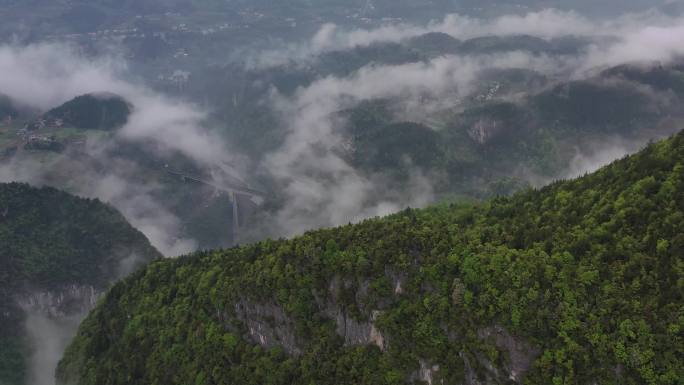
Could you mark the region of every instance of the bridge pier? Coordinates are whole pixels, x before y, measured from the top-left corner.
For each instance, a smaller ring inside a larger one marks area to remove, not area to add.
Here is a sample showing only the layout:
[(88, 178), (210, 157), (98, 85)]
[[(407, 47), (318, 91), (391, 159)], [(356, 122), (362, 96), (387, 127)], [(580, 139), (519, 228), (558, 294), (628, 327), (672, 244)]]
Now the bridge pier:
[(230, 193), (230, 197), (232, 201), (232, 234), (233, 244), (237, 243), (239, 227), (239, 215), (238, 198), (238, 194), (234, 191)]

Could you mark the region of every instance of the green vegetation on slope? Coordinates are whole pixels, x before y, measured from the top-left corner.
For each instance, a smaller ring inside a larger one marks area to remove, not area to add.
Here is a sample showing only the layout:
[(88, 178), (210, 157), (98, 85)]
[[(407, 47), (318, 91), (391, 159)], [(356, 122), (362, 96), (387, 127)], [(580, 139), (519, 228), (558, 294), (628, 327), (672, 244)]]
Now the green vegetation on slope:
[[(465, 100), (455, 101), (453, 106), (430, 112), (426, 116), (405, 114), (401, 102), (389, 98), (364, 101), (337, 114), (343, 119), (347, 141), (344, 148), (351, 163), (359, 170), (369, 173), (382, 172), (391, 176), (392, 190), (397, 188), (415, 168), (431, 176), (437, 196), (443, 196), (455, 193), (480, 199), (492, 197), (498, 193), (513, 193), (520, 186), (536, 178), (542, 180), (566, 174), (573, 159), (596, 156), (596, 143), (614, 142), (617, 137), (627, 143), (645, 143), (647, 138), (658, 137), (673, 132), (675, 122), (682, 121), (681, 108), (684, 84), (676, 79), (682, 75), (678, 66), (659, 67), (652, 66), (622, 66), (611, 68), (587, 80), (563, 82), (552, 86), (551, 80), (534, 71), (518, 69), (484, 71), (478, 79), (479, 89)], [(505, 97), (524, 94), (523, 98)], [(510, 187), (500, 188), (511, 180)], [(659, 92), (662, 97), (652, 97)]]
[(127, 123), (132, 108), (130, 104), (122, 98), (116, 95), (108, 94), (86, 94), (75, 98), (54, 109), (50, 110), (45, 116), (50, 119), (62, 119), (65, 125), (83, 129), (113, 130), (119, 128)]
[[(85, 321), (57, 371), (62, 384), (402, 384), (415, 379), (421, 362), (440, 366), (432, 372), (432, 383), (456, 384), (472, 382), (472, 375), (496, 384), (509, 381), (508, 372), (520, 362), (498, 338), (487, 337), (488, 328), (502, 328), (527, 349), (532, 364), (523, 381), (527, 384), (681, 384), (684, 374), (684, 132), (588, 176), (475, 206), (445, 206), (422, 210), (408, 210), (393, 216), (334, 229), (311, 232), (292, 240), (267, 241), (235, 249), (202, 253), (172, 261), (160, 261), (115, 286)], [(328, 310), (332, 307), (360, 323), (372, 320), (385, 341), (379, 344), (345, 344)], [(260, 331), (275, 330), (283, 337), (269, 348), (253, 344), (255, 314), (266, 314)], [(247, 311), (255, 304), (279, 310)]]
[(123, 216), (114, 209), (96, 200), (82, 199), (51, 188), (33, 188), (23, 183), (0, 184), (0, 384), (23, 384), (25, 375), (24, 358), (27, 349), (23, 335), (23, 314), (15, 302), (15, 297), (33, 290), (58, 290), (68, 285), (87, 285), (103, 291), (118, 277), (121, 261), (135, 253), (140, 264), (161, 256), (148, 242), (144, 235), (130, 226)]

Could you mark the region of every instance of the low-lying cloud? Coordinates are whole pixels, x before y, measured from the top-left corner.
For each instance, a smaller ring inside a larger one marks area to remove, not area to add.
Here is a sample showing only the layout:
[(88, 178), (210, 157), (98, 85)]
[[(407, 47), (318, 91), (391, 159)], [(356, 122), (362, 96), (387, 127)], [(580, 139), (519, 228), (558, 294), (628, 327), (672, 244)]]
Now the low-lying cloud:
[(646, 26), (629, 32), (625, 32), (618, 41), (606, 48), (594, 47), (589, 53), (586, 66), (612, 66), (632, 62), (650, 62), (659, 61), (667, 63), (684, 56), (684, 45), (680, 42), (684, 41), (684, 17), (670, 21), (666, 26)]
[(28, 383), (35, 385), (55, 385), (55, 371), (59, 361), (68, 345), (76, 334), (79, 324), (87, 316), (85, 312), (59, 318), (53, 318), (41, 312), (30, 310), (26, 312), (25, 326), (31, 353), (28, 362)]
[[(483, 19), (457, 14), (449, 14), (440, 21), (434, 21), (424, 25), (417, 25), (406, 23), (389, 23), (373, 29), (347, 29), (334, 24), (324, 24), (309, 41), (298, 43), (290, 43), (272, 50), (267, 50), (247, 55), (247, 66), (251, 68), (265, 68), (311, 60), (325, 52), (338, 51), (384, 43), (396, 43), (428, 33), (444, 33), (460, 40), (489, 36), (503, 36), (526, 35), (547, 39), (567, 37), (616, 37), (629, 44), (634, 44), (640, 41), (658, 41), (661, 48), (675, 48), (678, 34), (677, 30), (683, 23), (682, 19), (653, 10), (636, 14), (627, 14), (614, 19), (604, 20), (590, 19), (575, 12), (552, 9), (547, 9), (520, 15), (506, 15), (489, 19)], [(659, 41), (662, 33), (667, 31), (672, 33)]]
[[(40, 44), (21, 47), (8, 45), (0, 46), (0, 92), (6, 94), (19, 104), (44, 111), (82, 94), (105, 92), (118, 94), (134, 106), (127, 124), (118, 131), (114, 139), (119, 141), (151, 144), (155, 151), (182, 156), (203, 167), (219, 169), (232, 174), (231, 154), (215, 133), (205, 127), (207, 112), (192, 104), (176, 101), (124, 79), (126, 64), (114, 58), (87, 58), (79, 54), (73, 46), (59, 44)], [(111, 146), (111, 142), (94, 140), (85, 147), (88, 155), (105, 163), (111, 162), (105, 170), (95, 168), (66, 156), (59, 157), (49, 165), (27, 159), (18, 160), (0, 166), (0, 181), (20, 180), (38, 184), (52, 184), (80, 195), (99, 198), (114, 205), (149, 238), (155, 247), (170, 257), (194, 251), (197, 245), (193, 239), (183, 239), (180, 235), (182, 222), (154, 196), (160, 188), (155, 182), (141, 178), (135, 164), (112, 159), (103, 160)], [(54, 178), (55, 167), (67, 171), (68, 178), (61, 180)]]
[(202, 125), (208, 114), (196, 105), (174, 100), (124, 79), (126, 72), (126, 63), (114, 57), (96, 58), (87, 58), (79, 54), (75, 47), (63, 44), (37, 44), (21, 47), (9, 45), (0, 46), (0, 71), (7, 76), (0, 77), (0, 90), (19, 104), (44, 110), (57, 106), (77, 96), (89, 93), (109, 92), (119, 95), (135, 106), (128, 122), (118, 134), (125, 139), (138, 140), (151, 140), (173, 151), (177, 151), (190, 158), (208, 165), (226, 163), (230, 160), (221, 141)]
[(398, 191), (388, 191), (388, 178), (380, 173), (368, 174), (354, 168), (344, 157), (345, 139), (335, 112), (353, 107), (362, 100), (385, 99), (418, 100), (428, 95), (435, 100), (448, 96), (454, 100), (467, 96), (476, 89), (478, 76), (484, 69), (533, 68), (547, 72), (564, 67), (549, 57), (535, 57), (518, 52), (476, 57), (449, 56), (437, 58), (428, 62), (412, 63), (395, 66), (368, 66), (347, 78), (327, 77), (297, 91), (293, 97), (276, 95), (273, 101), (287, 127), (289, 133), (283, 145), (265, 158), (264, 167), (282, 186), (281, 192), (287, 199), (283, 209), (276, 214), (276, 223), (290, 235), (315, 227), (336, 225), (392, 212), (407, 206), (422, 207), (434, 201), (434, 189), (430, 178), (417, 168), (411, 170), (408, 182), (400, 186), (392, 186)]
[[(592, 74), (595, 68), (632, 62), (657, 61), (667, 62), (677, 58), (684, 50), (684, 18), (670, 17), (654, 12), (632, 15), (601, 22), (591, 21), (575, 13), (546, 10), (525, 15), (506, 16), (491, 20), (481, 20), (455, 15), (447, 16), (443, 21), (422, 27), (403, 24), (387, 26), (373, 30), (342, 31), (334, 25), (325, 25), (304, 48), (293, 45), (286, 50), (267, 53), (257, 65), (272, 65), (294, 61), (305, 62), (325, 51), (351, 48), (381, 42), (396, 42), (428, 32), (443, 32), (462, 39), (488, 35), (505, 35), (528, 34), (546, 39), (567, 36), (601, 37), (601, 41), (576, 57), (552, 56), (519, 51), (472, 55), (450, 55), (419, 62), (396, 65), (369, 65), (345, 77), (328, 76), (299, 89), (292, 95), (276, 95), (271, 99), (286, 125), (289, 134), (281, 148), (265, 157), (263, 165), (280, 184), (286, 202), (276, 216), (275, 223), (289, 235), (314, 227), (336, 225), (388, 212), (404, 206), (422, 206), (435, 200), (434, 181), (418, 169), (413, 170), (408, 187), (385, 200), (387, 181), (382, 174), (368, 174), (354, 168), (344, 157), (345, 138), (337, 112), (351, 108), (363, 100), (390, 99), (413, 111), (435, 111), (435, 105), (448, 99), (453, 109), (480, 87), (479, 77), (484, 70), (521, 68), (534, 70), (557, 82), (583, 78)], [(625, 154), (630, 150), (613, 142), (577, 150), (577, 155), (558, 178), (574, 177), (596, 169)], [(634, 150), (644, 143), (630, 143), (629, 149)]]
[[(492, 35), (530, 35), (548, 39), (566, 36), (602, 37), (600, 41), (573, 58), (518, 51), (472, 55), (446, 55), (413, 63), (393, 65), (370, 64), (346, 77), (322, 77), (286, 96), (274, 91), (269, 100), (287, 134), (277, 150), (259, 156), (261, 173), (268, 178), (282, 202), (252, 233), (262, 236), (291, 236), (316, 227), (333, 226), (393, 213), (408, 206), (423, 207), (439, 198), (435, 180), (441, 178), (406, 161), (407, 178), (399, 184), (383, 171), (360, 170), (349, 161), (346, 151), (348, 146), (339, 112), (369, 100), (386, 99), (394, 100), (407, 120), (419, 120), (444, 107), (456, 109), (481, 87), (480, 74), (491, 69), (531, 69), (551, 78), (551, 82), (583, 78), (594, 69), (630, 62), (653, 61), (668, 62), (684, 55), (684, 19), (652, 12), (597, 22), (571, 12), (547, 10), (523, 15), (510, 15), (488, 20), (452, 15), (424, 26), (393, 24), (370, 30), (346, 30), (331, 24), (325, 25), (310, 41), (255, 55), (247, 65), (261, 69), (282, 64), (308, 62), (322, 53), (385, 42), (398, 42), (430, 32), (442, 32), (461, 39)], [(103, 168), (65, 154), (46, 161), (18, 157), (0, 166), (0, 181), (24, 181), (36, 184), (48, 184), (111, 203), (165, 255), (175, 256), (196, 250), (198, 243), (183, 236), (183, 222), (160, 197), (165, 193), (162, 185), (145, 177), (136, 163), (109, 155), (116, 143), (148, 144), (163, 156), (178, 154), (209, 170), (235, 176), (241, 160), (231, 152), (216, 131), (206, 128), (207, 111), (192, 104), (175, 100), (126, 79), (126, 63), (114, 57), (86, 58), (70, 45), (42, 44), (23, 47), (10, 45), (0, 46), (0, 92), (8, 95), (19, 104), (43, 111), (86, 93), (108, 92), (120, 95), (135, 106), (128, 122), (111, 141), (93, 139), (84, 146), (86, 155), (109, 165)], [(580, 176), (638, 148), (642, 144), (617, 140), (579, 149), (559, 178)], [(55, 353), (66, 343), (43, 317), (30, 318), (31, 330), (45, 329), (57, 339), (45, 339), (45, 354), (35, 354), (32, 366), (53, 365)], [(34, 383), (49, 383), (49, 377), (37, 371)]]
[[(386, 213), (407, 206), (422, 206), (436, 199), (432, 176), (412, 167), (406, 187), (398, 191), (388, 188), (387, 175), (360, 171), (350, 164), (344, 153), (346, 142), (337, 113), (366, 100), (387, 99), (398, 101), (407, 119), (418, 120), (446, 106), (456, 107), (480, 87), (479, 76), (486, 69), (532, 69), (556, 81), (583, 78), (593, 69), (635, 61), (671, 61), (684, 53), (679, 41), (684, 41), (684, 18), (662, 14), (654, 11), (601, 21), (591, 20), (578, 14), (550, 9), (521, 15), (509, 15), (491, 19), (480, 19), (459, 15), (448, 15), (442, 20), (422, 25), (388, 24), (375, 29), (346, 30), (333, 24), (326, 24), (308, 41), (252, 56), (247, 65), (261, 69), (286, 63), (307, 63), (322, 53), (387, 42), (398, 42), (430, 32), (442, 32), (461, 40), (484, 36), (529, 35), (547, 39), (569, 36), (600, 37), (583, 52), (573, 57), (517, 51), (490, 54), (448, 55), (400, 65), (368, 65), (348, 76), (320, 78), (290, 95), (273, 94), (270, 98), (274, 110), (278, 112), (287, 134), (279, 149), (261, 156), (260, 171), (274, 182), (283, 201), (274, 218), (270, 235), (292, 235), (313, 227), (336, 225)], [(0, 78), (0, 90), (21, 103), (41, 109), (49, 108), (80, 94), (105, 91), (119, 94), (136, 106), (128, 123), (118, 134), (120, 139), (135, 142), (153, 142), (160, 151), (176, 152), (208, 168), (235, 174), (233, 167), (240, 164), (215, 132), (205, 128), (207, 112), (194, 105), (177, 101), (125, 80), (126, 65), (115, 58), (85, 59), (69, 46), (49, 44), (24, 47), (0, 46), (0, 71), (16, 75)], [(97, 182), (76, 190), (83, 195), (100, 197), (114, 204), (166, 254), (173, 255), (189, 251), (196, 245), (193, 240), (177, 238), (182, 222), (154, 198), (159, 186), (130, 178), (131, 172), (117, 170), (97, 177)], [(11, 173), (30, 180), (26, 165), (16, 165)]]

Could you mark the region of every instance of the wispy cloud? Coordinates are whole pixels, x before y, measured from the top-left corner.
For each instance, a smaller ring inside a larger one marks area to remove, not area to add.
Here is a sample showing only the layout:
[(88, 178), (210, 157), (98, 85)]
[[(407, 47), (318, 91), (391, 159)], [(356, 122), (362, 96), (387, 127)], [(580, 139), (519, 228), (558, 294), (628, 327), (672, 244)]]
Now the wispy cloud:
[(247, 56), (247, 66), (251, 68), (266, 68), (291, 63), (296, 63), (312, 59), (321, 54), (327, 52), (367, 46), (380, 43), (396, 43), (414, 37), (433, 32), (445, 33), (457, 39), (463, 40), (486, 36), (499, 36), (528, 35), (548, 39), (570, 36), (587, 37), (594, 36), (614, 36), (618, 37), (636, 33), (646, 28), (654, 26), (669, 26), (679, 23), (678, 19), (654, 10), (636, 14), (628, 14), (614, 19), (597, 21), (571, 11), (562, 11), (553, 8), (519, 15), (506, 15), (495, 18), (483, 19), (457, 14), (448, 14), (443, 20), (430, 22), (425, 25), (417, 25), (406, 23), (391, 23), (372, 29), (349, 29), (333, 24), (324, 24), (310, 40), (304, 42), (286, 44), (276, 49), (257, 52)]
[(336, 112), (353, 107), (362, 100), (385, 99), (419, 100), (428, 96), (436, 100), (447, 94), (452, 98), (466, 97), (476, 89), (478, 76), (484, 69), (501, 68), (536, 68), (547, 72), (559, 68), (559, 64), (546, 57), (536, 57), (518, 52), (476, 57), (449, 56), (437, 58), (431, 61), (393, 66), (369, 66), (346, 78), (327, 77), (297, 91), (293, 97), (277, 95), (272, 99), (287, 127), (289, 133), (283, 145), (265, 158), (263, 166), (280, 185), (281, 193), (286, 199), (283, 209), (276, 214), (276, 223), (289, 234), (320, 226), (330, 226), (388, 213), (407, 206), (422, 207), (435, 199), (431, 178), (415, 167), (412, 171), (406, 185), (389, 187), (388, 178), (380, 173), (367, 173), (354, 168), (344, 157), (345, 140)]
[[(286, 199), (274, 222), (288, 234), (297, 233), (310, 228), (335, 225), (361, 219), (401, 207), (424, 205), (434, 200), (434, 180), (420, 170), (414, 170), (407, 188), (397, 194), (388, 195), (387, 180), (382, 174), (372, 174), (356, 169), (345, 159), (344, 149), (347, 144), (337, 112), (351, 108), (363, 100), (388, 99), (430, 112), (432, 104), (448, 98), (452, 108), (480, 87), (479, 77), (484, 70), (515, 68), (532, 69), (559, 81), (582, 78), (591, 74), (589, 70), (598, 66), (615, 65), (633, 61), (654, 60), (669, 61), (680, 55), (684, 19), (651, 12), (601, 22), (591, 21), (574, 13), (547, 10), (523, 15), (505, 16), (491, 20), (474, 19), (456, 15), (447, 16), (443, 21), (423, 27), (400, 24), (373, 30), (341, 31), (334, 25), (325, 25), (303, 50), (294, 46), (283, 52), (288, 60), (306, 60), (325, 51), (389, 41), (397, 41), (431, 31), (444, 32), (463, 39), (487, 35), (506, 35), (527, 34), (548, 39), (563, 36), (597, 36), (600, 42), (575, 57), (558, 57), (521, 52), (508, 52), (484, 55), (448, 55), (421, 62), (396, 65), (369, 65), (348, 76), (322, 78), (290, 95), (276, 95), (271, 99), (287, 128), (288, 135), (283, 145), (276, 151), (266, 156), (263, 165), (280, 184), (280, 192)], [(626, 147), (613, 145), (582, 149), (560, 177), (568, 177), (591, 171), (625, 154)], [(630, 149), (639, 148), (640, 143), (630, 143)], [(608, 33), (612, 39), (603, 39)]]
[[(509, 15), (491, 19), (480, 19), (450, 14), (442, 20), (422, 25), (390, 24), (374, 29), (347, 30), (332, 24), (325, 25), (308, 41), (253, 56), (249, 64), (260, 68), (292, 62), (306, 62), (325, 52), (384, 42), (397, 42), (429, 32), (443, 32), (461, 40), (488, 35), (506, 36), (524, 34), (548, 39), (565, 36), (601, 37), (595, 44), (575, 57), (559, 57), (521, 52), (506, 52), (484, 55), (449, 55), (414, 63), (394, 65), (369, 65), (347, 76), (321, 78), (289, 95), (273, 94), (269, 100), (280, 117), (287, 134), (279, 149), (267, 154), (250, 154), (261, 159), (260, 168), (271, 179), (284, 200), (271, 223), (270, 235), (290, 235), (313, 227), (335, 225), (387, 212), (407, 205), (420, 206), (432, 202), (435, 193), (431, 176), (416, 167), (411, 171), (407, 187), (397, 191), (389, 187), (386, 175), (355, 169), (343, 152), (347, 144), (336, 112), (353, 107), (363, 100), (384, 99), (398, 100), (412, 114), (430, 114), (441, 101), (455, 105), (479, 88), (478, 78), (483, 70), (514, 68), (533, 69), (558, 80), (584, 77), (589, 69), (632, 61), (671, 60), (683, 54), (679, 43), (684, 34), (684, 19), (653, 12), (624, 16), (611, 20), (595, 21), (572, 12), (546, 10), (522, 15)], [(0, 79), (0, 90), (25, 104), (46, 109), (82, 93), (107, 91), (120, 94), (135, 106), (129, 122), (119, 133), (118, 139), (141, 143), (150, 142), (163, 151), (176, 152), (204, 166), (229, 171), (239, 162), (215, 130), (206, 128), (207, 112), (194, 105), (177, 101), (125, 80), (126, 65), (115, 58), (86, 59), (69, 46), (49, 44), (24, 47), (0, 46), (0, 72), (14, 74)], [(193, 248), (192, 240), (176, 240), (180, 221), (154, 199), (158, 186), (136, 180), (133, 187), (128, 173), (120, 171), (96, 177), (98, 181), (80, 192), (90, 196), (99, 196), (114, 203), (167, 254), (176, 254)], [(26, 176), (27, 171), (16, 167), (14, 174)]]
[[(40, 44), (22, 47), (7, 45), (0, 47), (0, 90), (18, 103), (41, 110), (52, 108), (76, 96), (88, 93), (108, 92), (118, 94), (134, 106), (128, 123), (110, 140), (92, 142), (86, 147), (87, 155), (109, 165), (103, 170), (65, 155), (58, 158), (50, 166), (27, 159), (18, 160), (1, 166), (0, 181), (21, 180), (40, 184), (49, 183), (59, 187), (69, 187), (70, 191), (84, 196), (97, 197), (116, 206), (130, 221), (144, 232), (156, 247), (166, 255), (173, 256), (193, 251), (197, 245), (192, 239), (185, 239), (180, 235), (182, 227), (181, 219), (173, 215), (172, 210), (158, 199), (160, 187), (155, 182), (138, 177), (141, 172), (133, 162), (124, 162), (120, 159), (108, 159), (111, 146), (127, 142), (150, 144), (147, 150), (182, 156), (207, 169), (219, 169), (232, 174), (232, 153), (226, 149), (224, 140), (206, 126), (207, 112), (196, 106), (171, 99), (124, 79), (126, 64), (113, 57), (85, 58), (73, 46), (58, 44)], [(63, 181), (51, 177), (56, 169), (71, 175)]]

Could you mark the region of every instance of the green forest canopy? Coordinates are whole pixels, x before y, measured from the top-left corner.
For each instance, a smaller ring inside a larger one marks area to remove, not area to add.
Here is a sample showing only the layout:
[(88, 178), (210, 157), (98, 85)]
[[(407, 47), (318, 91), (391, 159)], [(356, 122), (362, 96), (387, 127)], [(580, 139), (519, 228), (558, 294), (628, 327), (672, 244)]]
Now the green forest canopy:
[(6, 385), (23, 384), (25, 373), (24, 363), (25, 345), (23, 341), (23, 315), (15, 302), (15, 296), (33, 290), (58, 290), (68, 285), (88, 285), (103, 291), (116, 279), (122, 260), (134, 254), (138, 257), (138, 263), (143, 264), (161, 256), (149, 243), (145, 236), (130, 225), (120, 213), (113, 208), (97, 200), (79, 198), (52, 188), (34, 188), (24, 183), (0, 184), (0, 384)]
[[(409, 382), (422, 361), (439, 366), (432, 383), (461, 384), (468, 373), (499, 383), (508, 379), (494, 376), (487, 363), (500, 370), (511, 365), (510, 352), (477, 332), (497, 325), (538, 350), (524, 380), (526, 384), (681, 384), (684, 374), (684, 132), (584, 177), (474, 205), (448, 205), (421, 210), (407, 210), (389, 217), (333, 229), (313, 231), (291, 240), (271, 240), (230, 250), (203, 252), (175, 260), (158, 261), (116, 286), (84, 323), (57, 371), (61, 384), (401, 384)], [(271, 327), (291, 328), (302, 354), (288, 355), (283, 347), (268, 349), (252, 344), (236, 307), (238, 303), (270, 304), (283, 310), (291, 322)], [(386, 342), (384, 351), (375, 346), (345, 346), (325, 308), (331, 305), (360, 322), (373, 318)], [(393, 278), (404, 277), (401, 292), (395, 291)], [(344, 282), (332, 291), (334, 281)]]
[(132, 107), (126, 100), (116, 94), (88, 94), (79, 96), (46, 113), (46, 118), (58, 119), (62, 119), (65, 125), (81, 129), (114, 130), (120, 128), (126, 124), (131, 113)]

